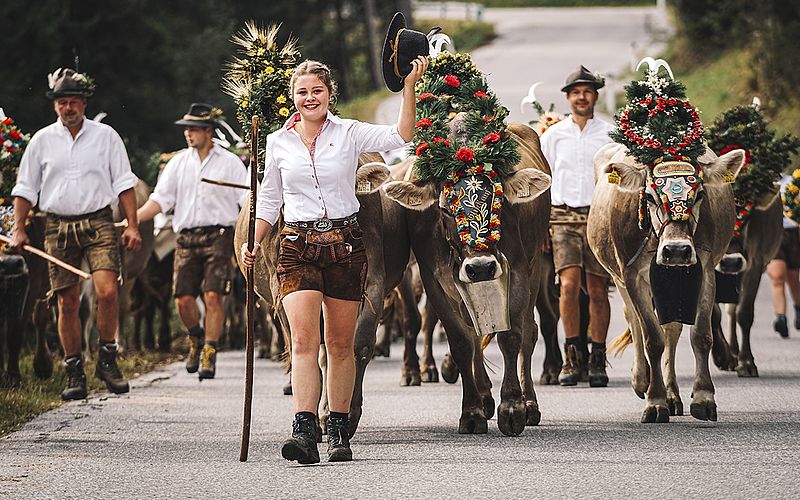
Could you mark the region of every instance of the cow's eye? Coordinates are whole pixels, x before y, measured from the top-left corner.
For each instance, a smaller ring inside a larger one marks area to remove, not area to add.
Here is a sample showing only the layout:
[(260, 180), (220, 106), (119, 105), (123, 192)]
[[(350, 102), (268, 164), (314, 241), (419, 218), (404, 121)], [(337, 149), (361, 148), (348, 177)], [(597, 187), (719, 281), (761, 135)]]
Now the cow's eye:
[(698, 190), (696, 194), (696, 203), (701, 201), (704, 197), (705, 195), (703, 190)]

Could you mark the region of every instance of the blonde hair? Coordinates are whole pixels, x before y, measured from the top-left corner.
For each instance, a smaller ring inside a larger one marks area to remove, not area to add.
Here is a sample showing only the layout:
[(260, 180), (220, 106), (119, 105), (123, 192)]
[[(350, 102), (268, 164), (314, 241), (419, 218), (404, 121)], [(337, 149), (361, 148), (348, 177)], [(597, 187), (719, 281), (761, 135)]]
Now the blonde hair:
[(290, 88), (292, 93), (294, 93), (294, 86), (296, 81), (299, 77), (311, 74), (317, 76), (329, 90), (331, 103), (335, 103), (337, 95), (337, 85), (335, 81), (332, 77), (330, 68), (326, 65), (320, 62), (312, 60), (306, 60), (294, 68), (290, 82)]

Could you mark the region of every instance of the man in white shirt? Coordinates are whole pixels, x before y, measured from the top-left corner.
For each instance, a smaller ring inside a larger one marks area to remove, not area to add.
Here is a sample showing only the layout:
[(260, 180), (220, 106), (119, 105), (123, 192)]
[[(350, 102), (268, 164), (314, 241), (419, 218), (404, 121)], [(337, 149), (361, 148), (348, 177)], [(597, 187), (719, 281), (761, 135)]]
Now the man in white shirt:
[[(34, 134), (21, 160), (16, 184), (12, 192), (14, 198), (15, 224), (11, 247), (17, 250), (29, 242), (23, 218), (35, 204), (47, 214), (45, 248), (48, 253), (76, 267), (80, 267), (84, 258), (88, 262), (97, 298), (97, 323), (100, 346), (95, 374), (114, 393), (127, 393), (130, 387), (116, 364), (117, 346), (115, 340), (118, 321), (117, 281), (121, 267), (119, 244), (109, 205), (117, 199), (129, 222), (120, 239), (127, 250), (136, 250), (142, 245), (136, 215), (136, 200), (133, 188), (138, 180), (132, 172), (126, 150), (121, 138), (110, 126), (85, 119), (86, 99), (94, 92), (94, 84), (89, 77), (69, 69), (59, 69), (48, 76), (50, 91), (46, 94), (54, 100), (54, 108), (59, 120)], [(58, 330), (65, 357), (64, 361), (68, 382), (62, 396), (63, 400), (82, 399), (88, 394), (81, 353), (81, 331), (78, 313), (80, 297), (78, 276), (50, 263), (49, 268), (51, 291), (57, 295), (59, 313)]]
[[(193, 103), (187, 114), (174, 124), (184, 127), (184, 135), (189, 147), (173, 157), (164, 168), (151, 197), (138, 211), (139, 221), (148, 221), (159, 213), (165, 213), (174, 208), (173, 229), (178, 236), (173, 279), (173, 289), (179, 314), (188, 331), (190, 350), (185, 366), (189, 373), (197, 372), (200, 380), (214, 378), (216, 354), (224, 320), (223, 297), (230, 291), (231, 260), (233, 253), (233, 234), (242, 199), (246, 193), (241, 189), (202, 182), (202, 178), (247, 186), (249, 182), (246, 168), (236, 155), (214, 143), (212, 137), (222, 111), (207, 104)], [(206, 307), (205, 328), (200, 325), (196, 299), (201, 293)]]
[(590, 387), (603, 387), (607, 385), (605, 346), (610, 314), (608, 295), (608, 276), (589, 248), (586, 237), (586, 222), (594, 188), (593, 157), (600, 148), (611, 141), (608, 135), (613, 126), (594, 117), (594, 107), (598, 97), (598, 89), (603, 87), (604, 80), (580, 65), (567, 79), (563, 88), (572, 111), (569, 117), (548, 128), (541, 136), (541, 148), (552, 170), (551, 202), (551, 230), (554, 264), (559, 277), (560, 291), (559, 308), (565, 334), (565, 363), (559, 376), (560, 385), (576, 385), (586, 364), (578, 347), (580, 318), (579, 299), (582, 280), (582, 268), (585, 273), (587, 291), (589, 296), (590, 328), (592, 339), (592, 351), (588, 363), (588, 376)]

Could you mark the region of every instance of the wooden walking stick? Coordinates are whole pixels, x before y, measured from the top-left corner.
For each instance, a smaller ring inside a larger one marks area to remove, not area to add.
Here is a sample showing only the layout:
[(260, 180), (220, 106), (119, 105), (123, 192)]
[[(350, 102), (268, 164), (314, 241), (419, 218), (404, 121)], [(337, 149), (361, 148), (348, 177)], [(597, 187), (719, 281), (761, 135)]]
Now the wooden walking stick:
[[(55, 257), (54, 257), (39, 249), (30, 245), (23, 245), (23, 250), (27, 251), (44, 259), (77, 275), (83, 279), (90, 279), (91, 277), (89, 274)], [(0, 233), (0, 241), (10, 244), (12, 239)]]
[[(246, 315), (247, 322), (246, 329), (246, 360), (244, 406), (242, 437), (240, 453), (240, 462), (247, 462), (249, 447), (253, 385), (254, 355), (254, 322), (255, 308), (254, 285), (254, 265), (247, 268)], [(258, 174), (258, 117), (253, 115), (251, 126), (250, 187), (250, 197), (247, 244), (248, 251), (252, 252), (254, 247)]]

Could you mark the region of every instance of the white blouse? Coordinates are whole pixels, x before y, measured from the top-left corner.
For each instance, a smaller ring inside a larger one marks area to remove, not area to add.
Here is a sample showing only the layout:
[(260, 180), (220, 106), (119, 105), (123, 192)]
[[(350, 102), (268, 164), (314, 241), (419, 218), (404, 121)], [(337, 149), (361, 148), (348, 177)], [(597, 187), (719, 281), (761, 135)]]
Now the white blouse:
[(274, 225), (283, 203), (285, 220), (290, 222), (311, 221), (326, 217), (330, 219), (344, 218), (358, 211), (360, 206), (355, 194), (355, 178), (359, 154), (366, 152), (380, 152), (399, 148), (406, 144), (393, 125), (376, 125), (337, 117), (329, 112), (314, 144), (314, 155), (310, 154), (294, 125), (301, 118), (297, 111), (282, 128), (267, 137), (265, 171), (257, 202), (256, 217)]
[(612, 125), (598, 119), (589, 119), (582, 131), (570, 116), (547, 129), (540, 138), (542, 151), (550, 166), (552, 173), (551, 202), (552, 206), (567, 205), (574, 208), (589, 206), (593, 197), (594, 185), (593, 157), (604, 144), (612, 142), (608, 135), (613, 129)]
[(217, 225), (234, 226), (238, 216), (241, 203), (247, 194), (246, 190), (203, 182), (202, 178), (249, 186), (249, 176), (243, 162), (233, 153), (215, 144), (202, 162), (195, 148), (184, 149), (170, 160), (164, 168), (150, 199), (158, 203), (162, 211), (166, 213), (174, 207), (172, 223), (175, 232), (196, 227)]
[(134, 187), (139, 179), (132, 173), (126, 149), (121, 138), (110, 126), (84, 118), (82, 127), (74, 139), (68, 130), (59, 120), (34, 134), (23, 155), (12, 196), (24, 198), (44, 211), (64, 216), (82, 215), (94, 212), (112, 204), (122, 192)]

